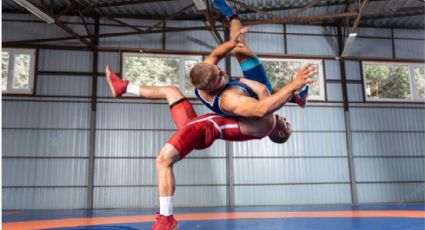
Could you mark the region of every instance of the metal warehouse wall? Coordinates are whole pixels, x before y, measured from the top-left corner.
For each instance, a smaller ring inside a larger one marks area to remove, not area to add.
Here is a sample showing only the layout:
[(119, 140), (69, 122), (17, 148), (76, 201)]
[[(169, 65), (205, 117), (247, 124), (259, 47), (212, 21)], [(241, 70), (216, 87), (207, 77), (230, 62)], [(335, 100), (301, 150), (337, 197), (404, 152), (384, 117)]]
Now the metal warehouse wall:
[[(250, 47), (261, 55), (323, 57), (326, 92), (326, 102), (312, 102), (305, 110), (290, 104), (277, 112), (293, 124), (294, 132), (288, 143), (281, 145), (271, 143), (268, 139), (239, 143), (218, 141), (208, 149), (194, 152), (186, 159), (175, 165), (177, 184), (175, 205), (180, 207), (197, 206), (311, 204), (350, 203), (355, 200), (361, 203), (376, 202), (411, 202), (424, 200), (425, 112), (423, 104), (394, 103), (365, 103), (363, 97), (361, 62), (356, 60), (345, 61), (349, 106), (348, 119), (344, 109), (342, 79), (339, 61), (334, 58), (338, 54), (337, 29), (332, 27), (286, 25), (251, 26), (248, 40)], [(91, 202), (94, 208), (157, 207), (158, 203), (155, 169), (155, 156), (175, 130), (165, 101), (154, 101), (112, 98), (105, 80), (104, 68), (107, 63), (118, 72), (120, 68), (120, 52), (99, 52), (95, 125), (91, 123), (93, 52), (50, 49), (39, 49), (36, 95), (32, 97), (3, 96), (3, 147), (3, 209), (15, 209), (88, 208), (90, 149), (94, 150), (93, 198)], [(350, 56), (424, 59), (424, 52), (416, 47), (424, 45), (424, 39), (417, 39), (425, 31), (360, 28)], [(174, 33), (141, 35), (100, 39), (99, 46), (104, 47), (206, 52), (217, 45), (210, 31), (194, 31)], [(37, 38), (68, 36), (53, 25), (3, 20), (3, 41)], [(156, 21), (122, 19), (131, 25), (150, 26)], [(117, 26), (100, 26), (100, 33), (127, 31)], [(237, 61), (232, 58), (230, 72), (234, 75), (241, 75)], [(184, 27), (194, 22), (166, 22), (171, 26)], [(193, 99), (198, 115), (208, 110)], [(77, 41), (61, 41), (59, 45), (79, 45)], [(83, 25), (73, 25), (72, 28), (84, 34)], [(15, 15), (4, 14), (3, 19), (18, 19)], [(67, 17), (67, 21), (78, 20)], [(392, 46), (392, 33), (395, 38)]]

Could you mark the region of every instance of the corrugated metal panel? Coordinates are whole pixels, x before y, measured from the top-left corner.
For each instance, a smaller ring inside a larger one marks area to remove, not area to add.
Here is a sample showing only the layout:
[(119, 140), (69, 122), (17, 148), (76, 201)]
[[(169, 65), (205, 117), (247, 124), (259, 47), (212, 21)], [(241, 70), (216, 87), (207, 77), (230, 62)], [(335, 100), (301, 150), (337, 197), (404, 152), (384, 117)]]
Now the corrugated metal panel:
[(357, 184), (357, 189), (358, 199), (360, 203), (366, 203), (389, 202), (399, 202), (403, 203), (410, 202), (423, 202), (425, 195), (425, 183), (386, 183), (384, 184)]
[(62, 71), (85, 72), (92, 72), (92, 52), (84, 51), (74, 51), (66, 50), (68, 51), (56, 50), (40, 50), (39, 57), (39, 71)]
[(97, 114), (96, 127), (99, 129), (170, 129), (174, 130), (176, 127), (170, 115), (169, 108), (166, 104), (134, 104), (116, 103), (112, 104), (102, 103), (97, 105)]
[(235, 205), (279, 205), (302, 204), (323, 204), (346, 203), (351, 203), (350, 188), (348, 184), (333, 184), (328, 185), (293, 185), (271, 186), (235, 186)]
[[(150, 27), (158, 23), (159, 21), (160, 20), (156, 20), (142, 19), (144, 20), (138, 19), (126, 18), (118, 17), (114, 17), (114, 19), (116, 19), (128, 24), (131, 25), (138, 27), (142, 30)], [(134, 30), (129, 27), (122, 25), (115, 21), (110, 20), (107, 18), (102, 17), (98, 19), (100, 24), (105, 24), (111, 26), (117, 27), (117, 30), (120, 30), (121, 32), (125, 31), (126, 28), (128, 30), (126, 31)], [(105, 28), (100, 27), (99, 33), (107, 33), (111, 31), (105, 30), (104, 31)]]
[[(120, 186), (151, 185), (155, 185), (157, 181), (156, 176), (155, 163), (155, 159), (97, 159), (95, 166), (95, 185), (98, 186), (105, 185)], [(188, 158), (174, 165), (174, 172), (179, 184), (195, 184), (199, 185), (222, 184), (226, 184), (226, 164), (225, 159), (202, 159)]]
[(243, 76), (243, 75), (239, 62), (237, 60), (234, 56), (232, 56), (231, 61), (231, 76)]
[(52, 102), (24, 102), (2, 101), (3, 108), (2, 121), (3, 126), (9, 128), (66, 128), (85, 129), (89, 128), (89, 104), (85, 103), (74, 103)]
[(363, 93), (362, 89), (363, 85), (361, 84), (353, 83), (349, 83), (348, 85), (347, 83), (347, 87), (348, 101), (351, 102), (363, 102)]
[(324, 131), (328, 132), (337, 131), (345, 131), (344, 116), (342, 107), (307, 107), (303, 109), (298, 107), (286, 106), (276, 112), (280, 115), (287, 118), (292, 125), (294, 131)]
[(88, 131), (78, 130), (16, 130), (2, 129), (2, 153), (3, 157), (8, 156), (48, 156), (71, 157), (83, 157), (88, 155)]
[[(105, 76), (99, 76), (97, 79), (97, 96), (100, 97), (111, 97), (113, 96), (110, 89)], [(114, 71), (118, 70), (119, 69), (115, 68)]]
[(358, 34), (357, 36), (379, 37), (382, 37), (391, 38), (391, 29), (381, 28), (372, 28), (362, 27), (358, 27), (357, 34)]
[(417, 29), (418, 30), (406, 29), (394, 29), (394, 37), (397, 38), (406, 38), (419, 39), (423, 39), (425, 35), (425, 30), (421, 30)]
[(348, 56), (365, 57), (373, 57), (388, 58), (392, 58), (392, 40), (390, 39), (381, 39), (363, 38), (359, 37), (355, 39), (353, 44), (351, 48), (348, 53)]
[(337, 156), (346, 156), (347, 153), (346, 148), (345, 132), (293, 132), (289, 140), (284, 144), (276, 144), (271, 142), (268, 137), (261, 140), (255, 140), (244, 142), (233, 142), (233, 155), (237, 157), (296, 157), (307, 156), (311, 157), (324, 156), (328, 157)]
[[(2, 11), (2, 19), (5, 20), (31, 20), (43, 22), (40, 19), (34, 15), (29, 13), (23, 14), (4, 13)], [(3, 9), (5, 9), (4, 6), (5, 3), (10, 2), (18, 7), (22, 9), (19, 5), (18, 5), (12, 0), (4, 0), (3, 2), (2, 0), (2, 5)]]
[[(157, 208), (159, 205), (159, 199), (157, 189), (156, 187), (94, 187), (93, 208)], [(178, 200), (175, 197), (174, 200)]]
[(2, 208), (5, 209), (64, 209), (79, 209), (86, 208), (87, 196), (87, 188), (2, 188)]
[(37, 75), (37, 95), (62, 96), (91, 96), (91, 87), (92, 81), (89, 76), (56, 76), (48, 75), (50, 76)]
[(234, 171), (235, 184), (239, 185), (244, 184), (297, 183), (328, 182), (345, 182), (349, 181), (348, 170), (348, 164), (347, 159), (330, 159), (332, 158), (326, 159), (293, 159), (289, 158), (283, 159), (272, 158), (266, 159), (257, 158), (253, 159), (244, 159), (238, 158), (234, 160)]
[(358, 61), (344, 61), (345, 65), (346, 79), (349, 80), (360, 80), (362, 79), (361, 75), (360, 62)]
[[(162, 49), (162, 33), (154, 33), (152, 34), (145, 34), (125, 36), (105, 37), (99, 39), (99, 46), (109, 47), (130, 48), (135, 48), (144, 49), (142, 48), (151, 49)], [(125, 27), (121, 27), (101, 26), (105, 31), (105, 33), (114, 33), (129, 32), (133, 32), (136, 30), (129, 29)]]
[[(191, 31), (187, 32), (178, 32), (166, 33), (166, 39), (165, 50), (175, 50), (196, 51), (198, 52), (203, 51), (208, 52), (215, 48), (215, 47), (219, 45), (215, 39), (212, 33), (208, 31)], [(224, 39), (224, 36), (222, 32), (218, 32), (221, 34), (222, 39)]]
[[(142, 101), (146, 103), (131, 103), (125, 104), (125, 102), (121, 103), (99, 103), (97, 106), (97, 123), (96, 128), (101, 129), (156, 129), (160, 130), (165, 129), (173, 131), (176, 127), (170, 115), (169, 105), (165, 103), (156, 103), (148, 104), (147, 101)], [(205, 106), (201, 105), (194, 105), (194, 108), (198, 115), (204, 114), (210, 111)]]
[(171, 21), (167, 21), (167, 26), (172, 27), (182, 28), (195, 27), (200, 27), (204, 26), (207, 27), (210, 25), (206, 22), (202, 21), (198, 21), (192, 20), (194, 21), (190, 21), (178, 20), (180, 21), (173, 20), (169, 20)]
[(227, 173), (226, 164), (226, 158), (214, 159), (212, 158), (208, 159), (204, 159), (188, 158), (179, 162), (174, 165), (174, 172), (178, 180), (178, 184), (185, 184), (208, 185), (222, 185), (226, 184), (226, 177)]
[[(198, 51), (204, 51), (208, 52), (215, 48), (219, 44), (219, 40), (215, 40), (215, 37), (211, 31), (205, 30), (195, 30), (197, 31), (177, 32), (172, 32), (166, 33), (166, 39), (165, 50), (175, 50)], [(208, 26), (204, 22), (198, 21), (171, 21), (167, 22), (167, 26), (184, 28), (191, 27)], [(221, 38), (224, 39), (224, 33), (221, 31), (219, 31)]]
[(287, 35), (287, 39), (288, 51), (289, 54), (294, 54), (317, 55), (325, 55), (334, 56), (338, 54), (337, 39), (336, 37), (324, 36), (317, 36), (295, 35)]
[[(162, 1), (139, 4), (132, 4), (120, 6), (106, 7), (102, 7), (102, 11), (106, 13), (113, 14), (121, 14), (152, 15), (171, 15), (189, 4), (189, 2), (185, 0), (176, 0), (169, 2), (160, 2)], [(192, 8), (185, 11), (185, 14), (189, 15), (193, 15), (198, 13), (196, 7), (192, 7)]]
[[(388, 17), (383, 19), (365, 20), (361, 20), (367, 25), (372, 26), (401, 27), (399, 28), (411, 27), (424, 28), (424, 21), (423, 14), (419, 16), (397, 17)], [(407, 8), (415, 8), (419, 9), (423, 7), (423, 3), (419, 1), (413, 0), (406, 0), (404, 1), (393, 0), (389, 1), (378, 1), (370, 2), (366, 10), (365, 14), (371, 13), (382, 12), (390, 12), (398, 7), (402, 8), (406, 7)], [(354, 6), (354, 4), (351, 5)]]
[[(293, 7), (303, 7), (311, 2), (303, 0), (279, 1), (262, 0), (262, 1), (243, 0), (241, 2), (254, 7), (271, 12), (273, 15), (285, 18), (292, 15), (293, 17), (296, 12), (298, 17), (339, 13), (343, 12), (346, 4), (345, 0), (323, 1), (315, 5), (324, 4), (336, 4), (332, 6), (316, 7), (307, 8), (301, 12), (297, 12), (301, 8), (295, 9), (287, 9)], [(117, 15), (130, 15), (144, 17), (157, 17), (161, 16), (172, 15), (184, 7), (188, 5), (188, 1), (179, 0), (177, 1), (155, 2), (140, 4), (131, 4), (119, 6), (102, 7), (102, 13)], [(400, 27), (401, 28), (409, 27), (424, 28), (424, 23), (423, 16), (390, 17), (381, 19), (374, 18), (371, 20), (362, 20), (361, 25), (372, 26)], [(399, 7), (404, 8), (415, 8), (420, 9), (424, 6), (418, 0), (407, 0), (403, 1), (393, 0), (389, 1), (374, 1), (369, 3), (365, 13), (365, 18), (370, 14), (376, 14), (380, 12), (390, 12)], [(3, 10), (18, 11), (25, 11), (11, 0), (3, 0), (2, 3)], [(255, 12), (253, 13), (241, 13), (240, 16), (243, 20), (265, 19), (265, 14)], [(183, 16), (188, 17), (202, 17), (202, 14), (194, 7), (183, 12)], [(103, 2), (99, 0), (92, 0), (90, 1), (85, 1), (83, 5), (86, 7)], [(246, 7), (231, 3), (237, 12), (241, 12), (246, 11)], [(65, 1), (59, 1), (54, 5), (59, 7), (64, 8), (70, 4)], [(350, 13), (356, 11), (357, 4), (351, 4), (349, 8)], [(283, 9), (273, 11), (273, 9)]]
[(3, 177), (3, 186), (83, 186), (87, 185), (87, 159), (3, 159), (3, 167), (2, 171)]
[(326, 85), (327, 99), (330, 101), (343, 101), (342, 92), (342, 87), (340, 83), (327, 83)]
[(113, 71), (117, 72), (121, 72), (120, 67), (120, 53), (104, 52), (99, 52), (98, 55), (98, 72), (103, 73), (105, 72), (106, 65), (109, 65), (112, 69)]
[(124, 186), (147, 185), (151, 185), (156, 184), (156, 180), (155, 159), (96, 159), (95, 164), (95, 171), (94, 186)]
[[(418, 59), (422, 60), (425, 59), (425, 42), (422, 40), (412, 40), (400, 39), (396, 39), (394, 40), (395, 46), (395, 50), (396, 58)], [(424, 34), (423, 36), (419, 38), (424, 38)]]
[(356, 181), (361, 182), (380, 182), (384, 181), (388, 182), (393, 181), (425, 181), (425, 158), (358, 158), (354, 159), (355, 165)]
[(425, 131), (425, 110), (423, 109), (392, 108), (353, 108), (350, 110), (351, 116), (351, 125), (353, 131), (395, 131), (393, 132), (402, 131)]
[[(156, 131), (118, 130), (114, 131), (98, 130), (96, 134), (96, 156), (105, 157), (153, 157), (157, 156), (160, 150), (174, 133), (176, 131)], [(216, 141), (213, 145), (206, 149), (202, 150), (196, 150), (191, 153), (189, 157), (214, 157), (225, 156), (225, 145), (224, 141)]]
[[(159, 205), (159, 197), (156, 187), (94, 187), (94, 208), (157, 208)], [(226, 206), (226, 186), (179, 186), (177, 183), (176, 191), (174, 198), (174, 207), (196, 207), (219, 206)]]
[(425, 133), (385, 133), (355, 132), (352, 134), (353, 142), (353, 154), (356, 156), (425, 156)]
[(284, 31), (284, 26), (282, 25), (276, 25), (272, 24), (274, 25), (257, 25), (249, 26), (249, 31), (252, 32), (273, 33), (283, 33)]
[(174, 203), (176, 207), (198, 207), (219, 206), (226, 206), (227, 198), (226, 192), (227, 190), (227, 186), (177, 186), (175, 196)]
[(319, 26), (301, 25), (287, 25), (287, 33), (305, 33), (312, 34), (331, 35), (337, 35), (337, 28), (335, 27), (323, 26)]
[(340, 80), (341, 78), (340, 70), (339, 61), (333, 60), (326, 60), (324, 61), (325, 67), (325, 79), (329, 80), (332, 79)]
[(284, 38), (283, 34), (277, 34), (257, 33), (248, 33), (248, 35), (247, 42), (250, 49), (251, 49), (256, 53), (278, 54), (283, 54), (285, 51), (284, 44), (285, 46)]
[[(2, 21), (2, 42), (15, 41), (26, 40), (39, 39), (59, 37), (70, 36), (56, 25), (50, 25), (43, 22), (37, 23), (39, 22), (26, 22), (6, 21)], [(39, 21), (40, 19), (33, 17), (29, 17), (30, 20), (34, 20)], [(24, 20), (24, 18), (19, 18), (19, 20)], [(25, 18), (25, 15), (21, 16)]]

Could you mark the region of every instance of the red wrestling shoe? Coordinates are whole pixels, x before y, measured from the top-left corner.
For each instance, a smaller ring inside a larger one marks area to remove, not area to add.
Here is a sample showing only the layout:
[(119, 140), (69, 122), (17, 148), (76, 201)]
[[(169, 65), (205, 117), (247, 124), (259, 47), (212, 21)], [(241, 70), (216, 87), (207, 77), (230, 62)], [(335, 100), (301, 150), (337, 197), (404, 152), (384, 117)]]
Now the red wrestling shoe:
[(173, 216), (164, 216), (157, 213), (156, 216), (156, 223), (152, 226), (151, 230), (174, 230), (178, 229), (179, 226), (177, 222)]
[(105, 70), (106, 74), (107, 81), (110, 87), (112, 93), (114, 97), (120, 97), (122, 94), (126, 92), (126, 89), (129, 82), (128, 80), (123, 80), (111, 70), (109, 66), (107, 65)]

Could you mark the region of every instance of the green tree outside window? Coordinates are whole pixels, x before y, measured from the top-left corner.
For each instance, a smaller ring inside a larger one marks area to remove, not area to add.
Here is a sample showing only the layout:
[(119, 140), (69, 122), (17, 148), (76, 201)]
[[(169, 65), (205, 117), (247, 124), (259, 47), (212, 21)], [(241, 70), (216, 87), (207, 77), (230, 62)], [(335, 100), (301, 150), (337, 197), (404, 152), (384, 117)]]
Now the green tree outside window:
[(2, 52), (2, 91), (8, 90), (7, 89), (8, 79), (9, 69), (10, 53), (8, 52)]
[(410, 88), (409, 73), (409, 67), (406, 65), (395, 65), (373, 64), (367, 64), (364, 66), (365, 70), (366, 86), (367, 98), (377, 98), (400, 99), (407, 99), (412, 97)]

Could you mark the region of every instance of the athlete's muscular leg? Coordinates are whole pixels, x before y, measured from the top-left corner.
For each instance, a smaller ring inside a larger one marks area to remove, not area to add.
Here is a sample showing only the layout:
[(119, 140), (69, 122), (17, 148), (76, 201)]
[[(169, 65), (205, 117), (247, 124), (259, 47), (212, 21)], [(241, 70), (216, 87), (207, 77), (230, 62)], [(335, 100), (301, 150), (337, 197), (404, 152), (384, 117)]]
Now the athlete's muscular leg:
[(174, 194), (176, 185), (173, 170), (173, 165), (181, 158), (178, 152), (172, 145), (167, 143), (161, 150), (159, 154), (156, 159), (156, 166), (158, 181), (158, 188), (160, 197), (173, 196)]
[[(256, 56), (255, 54), (249, 47), (245, 46), (246, 47), (238, 47), (232, 50), (232, 52), (236, 57), (239, 62), (241, 62), (245, 60), (253, 57)], [(236, 35), (243, 27), (239, 18), (234, 18), (230, 21), (231, 39), (234, 39)]]
[(166, 99), (169, 105), (170, 105), (179, 100), (180, 100), (185, 97), (181, 92), (176, 86), (140, 86), (140, 96), (143, 98), (154, 100), (159, 99)]

